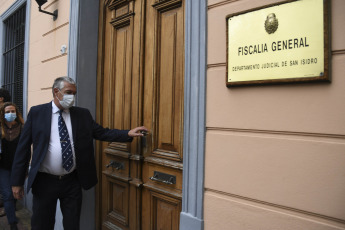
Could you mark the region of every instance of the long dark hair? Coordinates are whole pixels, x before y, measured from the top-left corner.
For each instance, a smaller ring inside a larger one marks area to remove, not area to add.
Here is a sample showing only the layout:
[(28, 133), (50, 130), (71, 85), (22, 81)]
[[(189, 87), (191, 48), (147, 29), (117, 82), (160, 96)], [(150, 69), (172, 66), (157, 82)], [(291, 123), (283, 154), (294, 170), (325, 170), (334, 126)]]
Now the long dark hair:
[(2, 105), (0, 109), (0, 116), (1, 130), (2, 138), (6, 137), (5, 136), (4, 126), (6, 121), (5, 120), (5, 108), (9, 106), (14, 106), (16, 111), (16, 116), (17, 116), (15, 120), (18, 123), (22, 125), (24, 124), (24, 119), (23, 121), (22, 115), (18, 109), (18, 108), (14, 103), (10, 102), (7, 102)]
[(3, 97), (3, 102), (8, 102), (12, 99), (11, 98), (10, 94), (8, 90), (4, 88), (0, 88), (0, 97)]

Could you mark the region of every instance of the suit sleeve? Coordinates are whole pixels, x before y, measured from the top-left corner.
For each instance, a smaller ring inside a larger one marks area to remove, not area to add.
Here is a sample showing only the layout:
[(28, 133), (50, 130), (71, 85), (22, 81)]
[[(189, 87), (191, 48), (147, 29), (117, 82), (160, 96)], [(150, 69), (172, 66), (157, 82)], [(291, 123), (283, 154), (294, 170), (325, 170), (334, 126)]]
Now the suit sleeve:
[(114, 129), (104, 128), (100, 125), (93, 121), (93, 138), (97, 139), (97, 140), (113, 142), (130, 142), (134, 139), (133, 138), (128, 136), (128, 134), (129, 130), (122, 130)]
[(14, 160), (12, 167), (11, 176), (11, 185), (14, 186), (23, 186), (26, 177), (30, 159), (31, 157), (32, 131), (31, 133), (32, 125), (32, 120), (31, 109), (28, 115), (27, 120), (22, 131), (20, 139), (15, 153)]
[(129, 130), (122, 130), (105, 128), (98, 124), (93, 120), (92, 116), (88, 110), (88, 118), (89, 120), (92, 124), (92, 134), (94, 139), (103, 141), (114, 142), (130, 142), (134, 139), (133, 138), (128, 136), (128, 134)]

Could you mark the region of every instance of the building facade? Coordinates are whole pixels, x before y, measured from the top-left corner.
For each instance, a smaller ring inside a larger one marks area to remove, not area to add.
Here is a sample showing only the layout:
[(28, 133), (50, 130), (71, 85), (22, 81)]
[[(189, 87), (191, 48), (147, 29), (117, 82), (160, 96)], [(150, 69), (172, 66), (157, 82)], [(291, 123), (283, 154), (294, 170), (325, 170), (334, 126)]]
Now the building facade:
[(343, 1), (330, 0), (331, 38), (331, 60), (332, 78), (331, 83), (317, 83), (257, 86), (233, 88), (225, 87), (224, 79), (226, 75), (226, 22), (225, 18), (229, 15), (282, 3), (287, 1), (226, 1), (208, 0), (207, 81), (205, 173), (205, 188), (204, 211), (205, 229), (295, 229), (344, 229), (344, 208), (340, 204), (344, 202), (344, 142), (344, 113), (342, 103), (344, 96), (343, 82), (344, 64), (344, 37), (343, 12), (345, 5)]

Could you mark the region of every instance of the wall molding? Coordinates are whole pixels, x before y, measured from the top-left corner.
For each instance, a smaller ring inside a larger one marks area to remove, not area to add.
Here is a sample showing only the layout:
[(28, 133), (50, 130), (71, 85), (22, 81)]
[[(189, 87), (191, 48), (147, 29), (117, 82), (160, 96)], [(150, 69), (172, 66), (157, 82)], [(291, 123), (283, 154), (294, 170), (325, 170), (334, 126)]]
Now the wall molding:
[(207, 67), (208, 68), (213, 68), (222, 67), (226, 67), (226, 63), (216, 63), (212, 64), (208, 64)]
[(332, 217), (315, 213), (306, 211), (303, 210), (290, 207), (276, 204), (251, 198), (247, 197), (240, 196), (238, 195), (225, 192), (217, 190), (206, 188), (205, 187), (205, 192), (211, 193), (231, 198), (238, 199), (239, 201), (243, 201), (254, 204), (266, 206), (267, 209), (274, 208), (286, 211), (289, 211), (293, 213), (297, 213), (305, 215), (308, 217), (315, 217), (324, 220), (326, 220), (343, 224), (345, 224), (345, 220), (339, 219)]
[(60, 0), (55, 0), (53, 1), (46, 6), (45, 5), (44, 10), (46, 10), (52, 5), (59, 1)]
[(224, 1), (210, 5), (209, 4), (208, 9), (216, 8), (217, 7), (232, 3), (240, 0), (227, 0), (225, 1)]
[(233, 128), (213, 127), (207, 127), (206, 130), (209, 131), (231, 132), (236, 133), (250, 133), (254, 134), (281, 135), (289, 136), (302, 137), (324, 138), (341, 139), (345, 139), (345, 135), (337, 134), (317, 133), (298, 132), (286, 131), (263, 130), (253, 129), (245, 129)]
[(67, 53), (63, 53), (65, 54), (58, 55), (47, 59), (40, 61), (43, 63), (51, 61), (62, 57), (67, 55)]
[(58, 26), (55, 28), (47, 32), (42, 35), (43, 37), (46, 36), (51, 33), (69, 24), (69, 22), (67, 22), (63, 24), (59, 26)]
[(335, 50), (331, 52), (333, 56), (334, 55), (344, 55), (345, 53), (345, 49), (341, 49), (343, 50)]

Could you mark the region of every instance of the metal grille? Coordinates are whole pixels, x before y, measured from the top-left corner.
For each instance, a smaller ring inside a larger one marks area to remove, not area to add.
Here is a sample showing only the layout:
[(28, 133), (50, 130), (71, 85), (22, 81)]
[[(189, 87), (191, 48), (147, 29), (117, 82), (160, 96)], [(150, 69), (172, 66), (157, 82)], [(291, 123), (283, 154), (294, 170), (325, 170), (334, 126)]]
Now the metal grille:
[(25, 32), (26, 5), (26, 4), (25, 4), (13, 14), (4, 21), (4, 28), (5, 46), (3, 55), (4, 63), (4, 68), (3, 83), (2, 87), (6, 89), (10, 92), (13, 102), (17, 105), (19, 110), (23, 113), (23, 85), (24, 63), (24, 54)]

